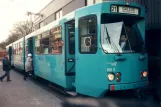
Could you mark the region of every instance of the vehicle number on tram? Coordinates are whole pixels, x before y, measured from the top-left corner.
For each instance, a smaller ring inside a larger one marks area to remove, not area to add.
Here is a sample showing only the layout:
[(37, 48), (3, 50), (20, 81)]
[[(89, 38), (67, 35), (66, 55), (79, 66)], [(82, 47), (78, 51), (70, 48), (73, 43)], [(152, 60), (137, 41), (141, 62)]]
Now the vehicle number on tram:
[(115, 5), (111, 5), (111, 12), (116, 13), (121, 13), (130, 14), (139, 15), (139, 9), (135, 7), (119, 6)]
[(115, 68), (107, 68), (107, 72), (115, 72)]

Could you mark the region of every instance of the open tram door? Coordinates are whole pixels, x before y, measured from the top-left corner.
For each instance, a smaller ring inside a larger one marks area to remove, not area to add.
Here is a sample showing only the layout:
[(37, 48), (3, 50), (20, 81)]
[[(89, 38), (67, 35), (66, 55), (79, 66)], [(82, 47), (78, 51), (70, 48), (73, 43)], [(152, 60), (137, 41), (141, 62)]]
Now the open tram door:
[(34, 52), (33, 45), (33, 37), (32, 37), (28, 39), (28, 53), (31, 53), (33, 56), (33, 50)]
[[(25, 61), (23, 62), (25, 63), (28, 56), (29, 53), (33, 54), (32, 55), (32, 59), (34, 59), (34, 48), (33, 41), (33, 37), (31, 37), (25, 40), (25, 46), (26, 44), (25, 48), (26, 46), (25, 51)], [(25, 67), (25, 65), (24, 63), (24, 67)], [(32, 62), (32, 64), (33, 64), (33, 63)]]
[(8, 50), (9, 58), (10, 63), (12, 60), (12, 48), (13, 47), (9, 46)]
[(68, 22), (65, 24), (65, 46), (64, 44), (65, 48), (65, 74), (67, 77), (67, 81), (68, 87), (73, 87), (73, 84), (71, 83), (74, 83), (75, 77), (75, 21), (73, 20)]
[(75, 21), (73, 20), (71, 21), (70, 21), (65, 24), (66, 28), (66, 34), (65, 38), (66, 36), (65, 40), (66, 38), (65, 42), (66, 41), (65, 43), (66, 49), (65, 53), (66, 67), (65, 66), (66, 70), (65, 72), (67, 76), (68, 75), (75, 75)]

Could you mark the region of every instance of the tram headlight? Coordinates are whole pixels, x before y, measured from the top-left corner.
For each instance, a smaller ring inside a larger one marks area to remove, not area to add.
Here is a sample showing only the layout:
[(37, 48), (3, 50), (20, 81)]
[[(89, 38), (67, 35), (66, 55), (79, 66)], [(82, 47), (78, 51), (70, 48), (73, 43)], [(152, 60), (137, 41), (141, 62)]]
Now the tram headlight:
[(114, 74), (110, 73), (108, 76), (108, 80), (113, 81), (115, 77)]
[(143, 71), (142, 74), (142, 75), (145, 79), (148, 75), (148, 72), (147, 71)]

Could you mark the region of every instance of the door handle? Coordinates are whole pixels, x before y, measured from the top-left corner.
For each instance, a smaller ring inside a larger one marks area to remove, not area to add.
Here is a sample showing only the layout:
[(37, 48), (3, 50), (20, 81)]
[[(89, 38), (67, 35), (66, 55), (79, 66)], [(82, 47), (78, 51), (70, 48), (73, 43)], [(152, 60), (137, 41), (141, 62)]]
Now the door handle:
[(74, 59), (72, 58), (68, 58), (68, 62), (74, 62)]

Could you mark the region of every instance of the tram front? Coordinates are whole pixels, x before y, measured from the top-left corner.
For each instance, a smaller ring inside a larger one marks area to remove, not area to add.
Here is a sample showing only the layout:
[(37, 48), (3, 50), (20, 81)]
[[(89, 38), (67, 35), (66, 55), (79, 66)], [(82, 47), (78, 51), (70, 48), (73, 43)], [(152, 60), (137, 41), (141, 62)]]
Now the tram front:
[(109, 82), (109, 91), (120, 90), (135, 89), (143, 87), (147, 85), (148, 77), (148, 67), (147, 60), (148, 62), (147, 54), (145, 50), (145, 19), (142, 15), (141, 17), (142, 12), (140, 8), (127, 6), (119, 5), (111, 5), (111, 14), (107, 13), (103, 13), (101, 16), (101, 45), (104, 52), (104, 53), (108, 55), (107, 62), (106, 61), (107, 67), (107, 78)]
[(148, 59), (145, 47), (145, 10), (142, 6), (134, 4), (128, 4), (128, 5), (124, 2), (104, 2), (99, 4), (98, 4), (84, 8), (79, 10), (77, 15), (78, 25), (78, 32), (76, 28), (76, 30), (78, 37), (76, 37), (76, 75), (75, 82), (76, 92), (87, 95), (96, 97), (103, 96), (108, 91), (116, 91), (121, 90), (136, 89), (141, 88), (146, 86), (148, 82)]

